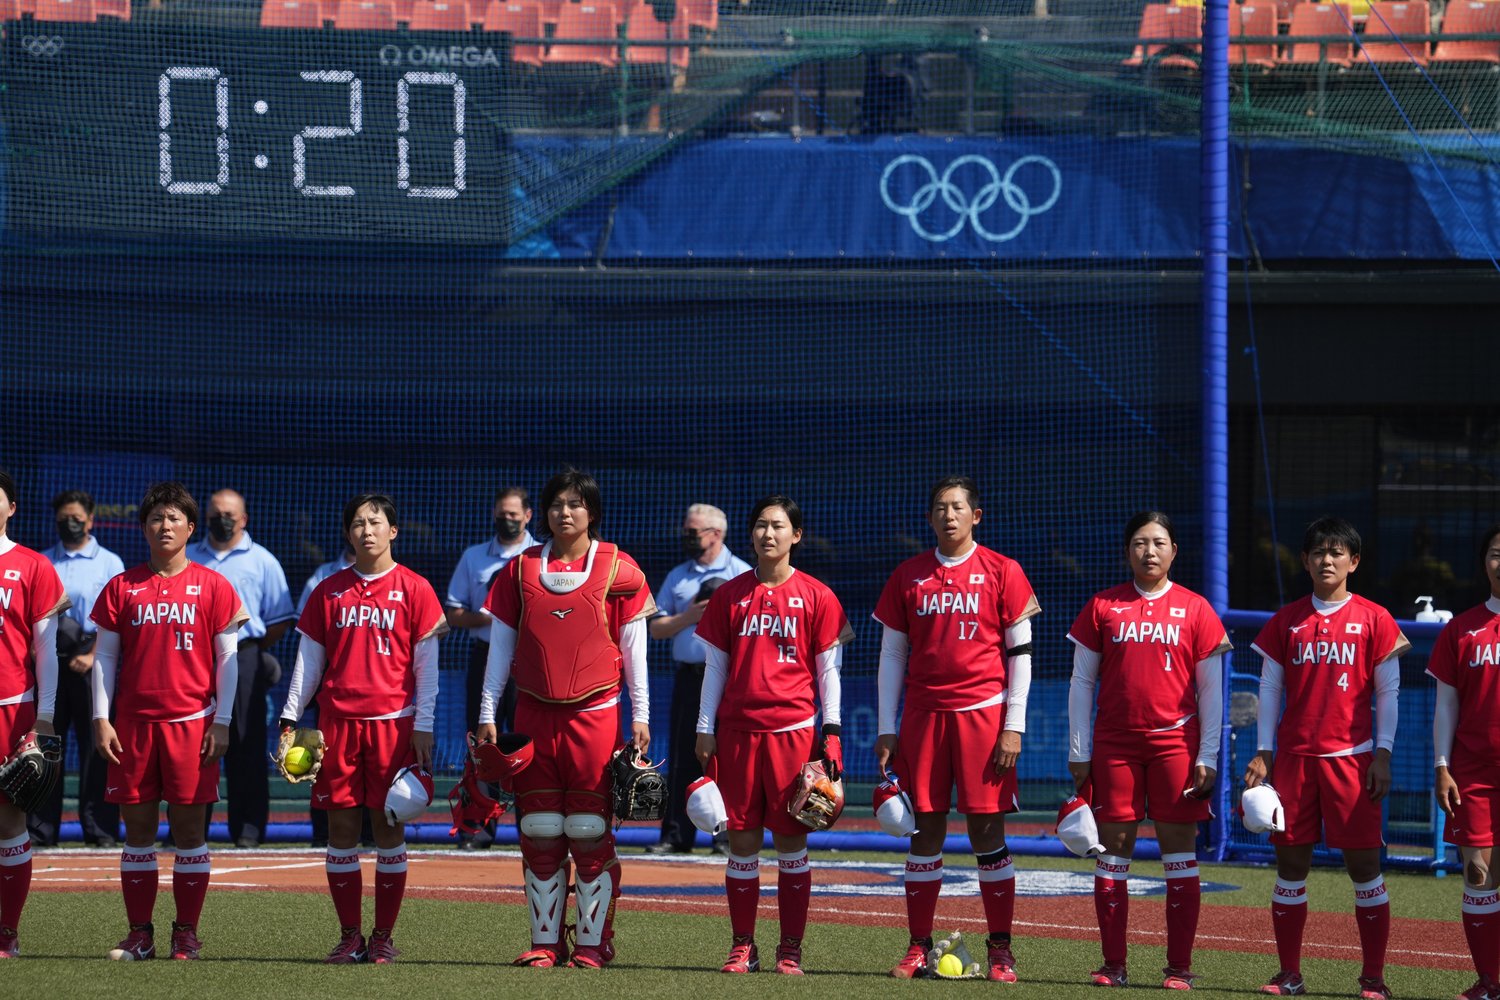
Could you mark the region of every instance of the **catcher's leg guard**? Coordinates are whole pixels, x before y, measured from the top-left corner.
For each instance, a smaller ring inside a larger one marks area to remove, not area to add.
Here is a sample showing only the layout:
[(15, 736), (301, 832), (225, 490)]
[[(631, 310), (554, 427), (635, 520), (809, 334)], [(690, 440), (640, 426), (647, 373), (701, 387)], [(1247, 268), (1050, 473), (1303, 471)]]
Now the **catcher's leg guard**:
[(582, 851), (577, 843), (572, 845), (573, 855), (577, 870), (577, 944), (581, 947), (601, 948), (611, 940), (615, 900), (620, 895), (619, 868), (613, 835), (607, 834)]
[(539, 846), (537, 841), (523, 835), (521, 839), (526, 896), (531, 919), (533, 950), (544, 947), (560, 953), (568, 887), (567, 883), (568, 873), (565, 865), (567, 853), (566, 842), (560, 839), (552, 839), (542, 842), (546, 847)]

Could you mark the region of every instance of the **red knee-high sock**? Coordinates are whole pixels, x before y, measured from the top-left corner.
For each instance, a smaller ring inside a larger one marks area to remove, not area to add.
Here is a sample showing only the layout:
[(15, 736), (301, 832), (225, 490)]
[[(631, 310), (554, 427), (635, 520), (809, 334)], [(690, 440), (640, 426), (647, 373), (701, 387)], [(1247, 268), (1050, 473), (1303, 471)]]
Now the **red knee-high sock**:
[(1273, 925), (1281, 971), (1300, 974), (1300, 963), (1303, 935), (1308, 913), (1306, 886), (1306, 880), (1292, 881), (1278, 878), (1274, 887), (1271, 907)]
[(1164, 854), (1162, 859), (1167, 888), (1167, 964), (1171, 969), (1184, 971), (1190, 970), (1201, 905), (1201, 887), (1198, 864), (1194, 852)]
[(1481, 890), (1465, 887), (1462, 904), (1462, 922), (1475, 969), (1481, 978), (1492, 981), (1500, 978), (1500, 894), (1495, 889)]
[(1383, 876), (1378, 875), (1373, 881), (1354, 884), (1357, 923), (1359, 928), (1363, 965), (1361, 977), (1373, 979), (1382, 979), (1390, 928), (1390, 909), (1388, 896)]
[(29, 833), (24, 832), (14, 837), (0, 841), (0, 927), (14, 931), (18, 929), (24, 905), (28, 896), (32, 875), (32, 854)]
[(395, 924), (403, 901), (408, 869), (406, 844), (404, 842), (392, 848), (378, 848), (375, 869), (375, 899), (374, 932), (389, 935)]
[(977, 856), (979, 886), (990, 938), (1009, 940), (1011, 936), (1014, 910), (1014, 868), (1008, 848), (1004, 847), (992, 853)]
[(909, 931), (911, 939), (923, 939), (932, 937), (935, 914), (943, 876), (943, 855), (923, 856), (908, 854), (906, 861), (904, 884)]
[(779, 854), (778, 895), (778, 908), (782, 940), (801, 940), (805, 933), (809, 909), (812, 879), (805, 848), (797, 852)]
[(132, 927), (151, 923), (158, 889), (159, 872), (156, 846), (135, 847), (128, 844), (122, 850), (120, 865), (122, 890), (125, 906), (127, 921)]
[(205, 844), (192, 848), (176, 847), (172, 881), (177, 923), (196, 928), (201, 916), (211, 876), (211, 859), (209, 849)]
[(329, 846), (325, 861), (325, 869), (331, 897), (341, 929), (361, 930), (362, 925), (362, 873), (357, 848), (342, 849)]
[(741, 856), (730, 854), (727, 859), (725, 881), (730, 917), (732, 935), (737, 938), (753, 937), (755, 929), (760, 893), (760, 855)]
[(1105, 854), (1097, 856), (1094, 894), (1095, 908), (1100, 930), (1102, 954), (1105, 964), (1123, 966), (1126, 962), (1126, 943), (1129, 909), (1128, 882), (1130, 859)]

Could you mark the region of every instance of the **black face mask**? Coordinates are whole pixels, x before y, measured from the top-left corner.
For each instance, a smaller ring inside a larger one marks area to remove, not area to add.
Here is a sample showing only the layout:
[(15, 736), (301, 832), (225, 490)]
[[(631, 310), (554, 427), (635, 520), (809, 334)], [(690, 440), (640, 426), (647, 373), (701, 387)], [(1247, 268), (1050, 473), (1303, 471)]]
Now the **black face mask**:
[(208, 520), (208, 530), (211, 537), (217, 542), (228, 542), (233, 536), (236, 529), (236, 517), (227, 514), (211, 516)]
[(78, 518), (71, 517), (56, 521), (56, 529), (58, 536), (63, 543), (69, 545), (76, 545), (84, 541), (88, 534), (84, 521)]
[(497, 536), (508, 542), (518, 539), (524, 530), (525, 525), (524, 521), (508, 518), (496, 518), (494, 523)]
[(689, 534), (685, 533), (683, 537), (682, 546), (684, 554), (693, 559), (699, 558), (707, 548), (700, 534)]

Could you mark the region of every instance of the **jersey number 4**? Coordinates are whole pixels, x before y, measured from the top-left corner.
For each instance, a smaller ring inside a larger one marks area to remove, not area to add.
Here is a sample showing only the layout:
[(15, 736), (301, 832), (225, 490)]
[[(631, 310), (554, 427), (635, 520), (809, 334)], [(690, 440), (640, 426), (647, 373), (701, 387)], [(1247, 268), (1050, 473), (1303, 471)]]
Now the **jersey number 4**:
[(1349, 675), (1347, 671), (1344, 671), (1340, 676), (1336, 683), (1339, 688), (1346, 692), (1349, 690)]

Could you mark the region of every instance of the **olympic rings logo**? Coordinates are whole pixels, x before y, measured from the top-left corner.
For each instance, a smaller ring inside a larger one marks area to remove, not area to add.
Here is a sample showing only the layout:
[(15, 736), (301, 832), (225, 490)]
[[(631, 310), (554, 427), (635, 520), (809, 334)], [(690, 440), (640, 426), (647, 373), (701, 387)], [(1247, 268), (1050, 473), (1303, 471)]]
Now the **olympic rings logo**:
[[(1027, 155), (1015, 161), (1002, 174), (991, 160), (976, 154), (962, 156), (955, 160), (939, 175), (931, 162), (921, 155), (905, 154), (895, 158), (886, 166), (880, 181), (880, 194), (886, 206), (893, 212), (906, 218), (917, 236), (932, 242), (946, 241), (959, 234), (967, 223), (979, 237), (991, 242), (1006, 242), (1019, 235), (1031, 217), (1046, 212), (1056, 204), (1062, 189), (1061, 172), (1053, 161), (1042, 155)], [(927, 181), (915, 190), (907, 204), (896, 204), (890, 192), (890, 180), (897, 170), (910, 163), (927, 174)], [(1050, 194), (1041, 203), (1033, 203), (1032, 197), (1015, 180), (1017, 173), (1027, 165), (1037, 165), (1051, 174), (1052, 188)], [(945, 231), (929, 231), (919, 218), (940, 195), (946, 207), (958, 215), (957, 221)], [(1006, 206), (1020, 218), (1010, 229), (996, 233), (984, 227), (981, 216), (1003, 198)], [(971, 197), (953, 182), (953, 176), (961, 168), (973, 164), (989, 175), (989, 180)]]
[(61, 36), (33, 36), (29, 35), (22, 38), (22, 48), (33, 57), (53, 58), (62, 52), (65, 42)]

